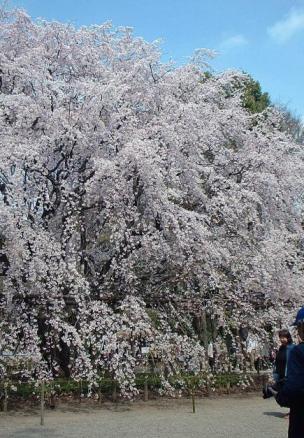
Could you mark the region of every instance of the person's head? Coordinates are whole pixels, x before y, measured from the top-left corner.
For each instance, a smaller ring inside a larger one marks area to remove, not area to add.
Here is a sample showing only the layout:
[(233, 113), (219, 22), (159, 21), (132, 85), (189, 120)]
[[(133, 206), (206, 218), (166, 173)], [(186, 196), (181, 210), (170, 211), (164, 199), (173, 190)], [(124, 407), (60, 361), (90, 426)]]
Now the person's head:
[(279, 338), (282, 345), (287, 345), (292, 343), (292, 338), (290, 333), (287, 329), (283, 329), (279, 331)]

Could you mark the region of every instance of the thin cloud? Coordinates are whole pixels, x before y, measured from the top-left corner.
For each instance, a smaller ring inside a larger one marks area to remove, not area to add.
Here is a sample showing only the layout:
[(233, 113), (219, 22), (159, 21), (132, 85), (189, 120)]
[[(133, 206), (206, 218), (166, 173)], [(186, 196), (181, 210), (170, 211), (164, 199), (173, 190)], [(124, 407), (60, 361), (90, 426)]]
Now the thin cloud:
[(222, 50), (229, 50), (247, 45), (248, 44), (248, 40), (242, 35), (241, 34), (237, 34), (225, 39), (220, 43), (219, 48)]
[(277, 22), (273, 25), (267, 29), (268, 33), (272, 39), (280, 43), (284, 43), (291, 39), (295, 34), (299, 32), (304, 30), (304, 11), (292, 9), (286, 17), (286, 18)]

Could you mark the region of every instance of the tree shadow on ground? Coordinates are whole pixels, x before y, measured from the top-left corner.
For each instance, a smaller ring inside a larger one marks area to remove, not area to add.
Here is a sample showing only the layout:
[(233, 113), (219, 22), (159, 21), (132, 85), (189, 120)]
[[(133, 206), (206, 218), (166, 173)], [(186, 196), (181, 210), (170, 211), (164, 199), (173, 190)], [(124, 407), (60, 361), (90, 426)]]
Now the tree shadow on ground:
[(264, 415), (277, 417), (280, 418), (285, 418), (287, 414), (288, 413), (276, 412), (271, 411), (269, 412), (263, 412)]

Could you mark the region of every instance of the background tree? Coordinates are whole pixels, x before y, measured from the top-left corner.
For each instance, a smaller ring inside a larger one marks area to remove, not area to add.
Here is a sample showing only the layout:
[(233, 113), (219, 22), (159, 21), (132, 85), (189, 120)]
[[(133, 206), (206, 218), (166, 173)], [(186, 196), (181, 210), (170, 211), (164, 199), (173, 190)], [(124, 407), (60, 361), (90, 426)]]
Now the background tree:
[(261, 89), (260, 83), (249, 76), (247, 81), (245, 87), (243, 95), (243, 106), (247, 109), (252, 113), (257, 113), (261, 112), (267, 108), (270, 104), (270, 98), (268, 93), (266, 92), (263, 93)]

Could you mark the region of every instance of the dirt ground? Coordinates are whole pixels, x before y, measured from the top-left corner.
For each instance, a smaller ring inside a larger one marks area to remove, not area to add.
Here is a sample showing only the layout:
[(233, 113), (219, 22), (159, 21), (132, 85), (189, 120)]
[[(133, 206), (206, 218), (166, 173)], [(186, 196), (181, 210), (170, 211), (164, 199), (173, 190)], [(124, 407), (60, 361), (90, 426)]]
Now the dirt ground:
[(228, 396), (204, 398), (196, 401), (196, 414), (192, 413), (191, 400), (186, 399), (176, 400), (160, 399), (146, 402), (120, 403), (116, 404), (105, 403), (100, 406), (73, 406), (61, 405), (53, 411), (46, 410), (45, 425), (40, 427), (39, 411), (23, 413), (10, 411), (8, 414), (0, 413), (0, 438), (28, 438), (32, 437), (55, 438), (59, 437), (82, 438), (188, 438), (210, 437), (215, 438), (282, 438), (287, 437), (288, 420), (283, 417), (287, 411), (279, 407), (273, 399), (263, 400), (259, 395)]

